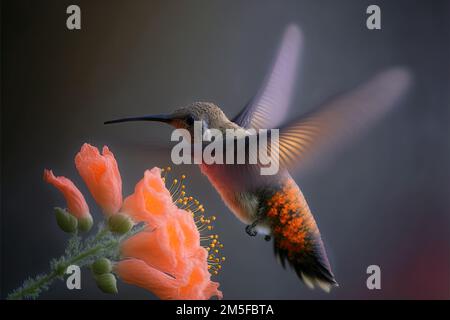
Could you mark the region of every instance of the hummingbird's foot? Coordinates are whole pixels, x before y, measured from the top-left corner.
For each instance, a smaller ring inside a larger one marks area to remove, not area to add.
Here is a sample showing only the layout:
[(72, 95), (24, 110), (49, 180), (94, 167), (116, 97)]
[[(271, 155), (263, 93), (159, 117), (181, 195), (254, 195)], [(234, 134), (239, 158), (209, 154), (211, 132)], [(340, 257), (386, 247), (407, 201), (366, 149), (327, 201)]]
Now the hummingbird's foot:
[(271, 236), (269, 235), (265, 235), (264, 238), (265, 241), (270, 241), (271, 240)]
[(246, 226), (245, 230), (248, 235), (252, 237), (256, 236), (257, 234), (256, 227), (255, 229), (256, 225), (254, 222), (253, 224), (249, 225)]

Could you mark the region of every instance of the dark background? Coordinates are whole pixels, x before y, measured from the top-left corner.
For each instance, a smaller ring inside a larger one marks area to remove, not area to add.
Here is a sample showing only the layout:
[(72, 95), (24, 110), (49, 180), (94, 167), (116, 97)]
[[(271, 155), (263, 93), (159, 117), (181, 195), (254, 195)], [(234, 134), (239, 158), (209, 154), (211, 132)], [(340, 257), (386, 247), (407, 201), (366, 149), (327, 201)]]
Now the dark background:
[[(73, 158), (83, 142), (98, 146), (109, 145), (118, 160), (124, 183), (124, 195), (129, 194), (147, 167), (170, 165), (170, 153), (151, 146), (169, 140), (170, 128), (157, 124), (140, 123), (118, 126), (103, 126), (104, 120), (127, 115), (165, 112), (197, 100), (215, 101), (231, 117), (237, 113), (260, 85), (286, 25), (292, 22), (297, 23), (304, 33), (305, 47), (292, 114), (296, 115), (315, 107), (326, 98), (354, 86), (389, 66), (402, 65), (409, 67), (415, 76), (415, 84), (408, 98), (363, 138), (344, 150), (325, 166), (297, 179), (319, 224), (339, 286), (329, 294), (305, 288), (291, 271), (284, 271), (273, 257), (271, 243), (247, 236), (242, 224), (231, 214), (197, 168), (186, 166), (174, 169), (178, 174), (187, 173), (189, 191), (203, 201), (209, 213), (219, 216), (216, 229), (224, 242), (227, 260), (222, 273), (217, 277), (226, 298), (233, 299), (424, 298), (450, 298), (450, 151), (449, 147), (450, 33), (450, 1), (376, 1), (382, 12), (382, 31), (370, 31), (365, 27), (366, 9), (373, 1), (212, 1), (2, 1), (1, 74), (2, 78), (1, 143), (1, 297), (5, 296), (28, 276), (48, 270), (48, 261), (62, 253), (67, 236), (57, 229), (52, 212), (52, 206), (65, 205), (62, 197), (42, 180), (42, 169), (49, 168), (74, 180), (84, 193), (97, 220), (101, 217), (74, 167)], [(96, 288), (88, 270), (83, 270), (82, 291), (68, 291), (62, 282), (54, 285), (42, 298), (100, 298), (141, 299), (154, 297), (146, 291), (119, 282), (119, 296), (104, 295)], [(69, 31), (66, 27), (66, 7), (77, 3), (82, 9), (82, 31)], [(372, 264), (380, 265), (382, 272), (382, 290), (369, 291), (366, 287), (366, 267)]]

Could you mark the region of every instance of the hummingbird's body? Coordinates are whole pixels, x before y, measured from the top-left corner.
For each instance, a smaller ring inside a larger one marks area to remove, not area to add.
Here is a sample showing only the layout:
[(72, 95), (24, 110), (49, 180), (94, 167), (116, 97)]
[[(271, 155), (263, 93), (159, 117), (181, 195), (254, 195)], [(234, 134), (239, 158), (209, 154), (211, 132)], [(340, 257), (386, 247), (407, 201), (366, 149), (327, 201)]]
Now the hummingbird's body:
[(224, 202), (240, 221), (246, 224), (250, 224), (255, 220), (259, 207), (260, 202), (258, 193), (256, 191), (246, 190), (241, 190), (238, 186), (233, 188), (233, 181), (228, 181), (226, 169), (221, 165), (213, 165), (201, 164), (200, 167), (202, 173), (207, 176), (210, 182), (221, 196)]
[(240, 180), (229, 179), (234, 176), (228, 172), (226, 165), (212, 165), (200, 164), (201, 172), (206, 175), (225, 203), (238, 219), (248, 226), (246, 230), (252, 237), (258, 233), (265, 234), (267, 239), (274, 238), (274, 245), (275, 251), (284, 267), (286, 259), (293, 266), (299, 277), (311, 288), (316, 284), (328, 292), (331, 285), (336, 285), (322, 242), (319, 230), (307, 203), (300, 189), (285, 169), (271, 178), (270, 182), (259, 186), (252, 190), (240, 188)]
[[(266, 234), (266, 240), (273, 238), (275, 252), (284, 267), (287, 261), (294, 269), (299, 277), (310, 287), (318, 286), (326, 291), (337, 284), (332, 273), (316, 222), (302, 193), (287, 170), (300, 169), (307, 159), (320, 154), (341, 142), (350, 138), (376, 120), (385, 112), (402, 96), (409, 84), (409, 73), (402, 69), (391, 69), (374, 77), (371, 81), (348, 94), (340, 96), (307, 114), (295, 119), (279, 128), (279, 141), (270, 141), (270, 150), (279, 150), (278, 161), (280, 168), (276, 175), (264, 176), (256, 173), (255, 164), (200, 164), (200, 168), (220, 195), (225, 203), (238, 219), (247, 225), (246, 230), (249, 235), (254, 236), (258, 233)], [(232, 121), (215, 104), (206, 102), (197, 102), (166, 115), (149, 116), (120, 119), (106, 122), (111, 123), (130, 121), (158, 121), (167, 123), (175, 127), (188, 130), (192, 136), (195, 121), (200, 123), (203, 130), (218, 129), (223, 133), (228, 129), (243, 129), (244, 136), (256, 134), (249, 129), (269, 129), (278, 127), (288, 114), (301, 44), (301, 34), (297, 27), (291, 25), (285, 33), (281, 46), (274, 64), (260, 91)], [(260, 135), (256, 133), (258, 140)]]

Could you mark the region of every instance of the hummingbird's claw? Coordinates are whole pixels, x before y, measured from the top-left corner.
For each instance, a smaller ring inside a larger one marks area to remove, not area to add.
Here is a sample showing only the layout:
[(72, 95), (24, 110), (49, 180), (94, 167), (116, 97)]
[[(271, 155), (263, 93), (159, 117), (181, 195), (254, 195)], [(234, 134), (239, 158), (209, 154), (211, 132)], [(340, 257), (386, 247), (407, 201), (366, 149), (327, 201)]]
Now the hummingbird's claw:
[(265, 235), (264, 238), (265, 241), (270, 241), (271, 240), (271, 236), (269, 235)]
[(257, 232), (255, 228), (256, 224), (250, 224), (252, 225), (247, 225), (245, 229), (246, 233), (250, 236), (253, 237), (257, 235)]

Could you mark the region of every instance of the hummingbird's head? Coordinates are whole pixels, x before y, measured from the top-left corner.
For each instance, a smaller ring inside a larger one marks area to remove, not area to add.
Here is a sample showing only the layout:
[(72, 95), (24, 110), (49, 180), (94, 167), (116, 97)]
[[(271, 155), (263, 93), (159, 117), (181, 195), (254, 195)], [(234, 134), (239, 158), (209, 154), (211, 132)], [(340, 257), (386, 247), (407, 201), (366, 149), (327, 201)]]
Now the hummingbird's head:
[(207, 102), (194, 102), (194, 103), (176, 110), (171, 114), (174, 120), (172, 124), (174, 127), (186, 129), (192, 133), (193, 133), (194, 125), (195, 121), (201, 122), (203, 129), (217, 129), (221, 130), (229, 127), (231, 122), (224, 113), (218, 106), (213, 103)]
[(107, 124), (134, 121), (154, 121), (163, 122), (171, 125), (176, 128), (185, 129), (189, 131), (192, 137), (194, 134), (194, 125), (197, 120), (200, 124), (201, 123), (203, 131), (210, 129), (217, 129), (223, 131), (228, 128), (234, 128), (238, 126), (230, 121), (218, 106), (209, 102), (196, 102), (186, 106), (175, 110), (174, 112), (167, 114), (149, 115), (145, 116), (124, 118), (104, 122)]

